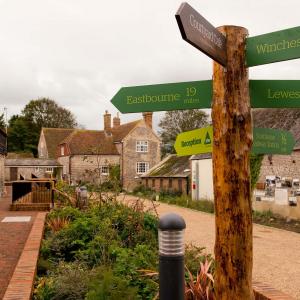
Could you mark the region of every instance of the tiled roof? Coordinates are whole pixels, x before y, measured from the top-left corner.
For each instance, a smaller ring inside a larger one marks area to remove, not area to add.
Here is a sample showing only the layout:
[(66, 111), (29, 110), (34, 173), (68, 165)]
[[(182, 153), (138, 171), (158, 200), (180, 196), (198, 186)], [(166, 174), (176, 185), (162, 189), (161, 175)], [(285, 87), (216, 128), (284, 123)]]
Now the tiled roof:
[(104, 131), (88, 130), (75, 130), (59, 144), (67, 143), (70, 150), (70, 154), (76, 154), (80, 155), (85, 154), (120, 155), (119, 154), (115, 145), (113, 142), (113, 137), (107, 135)]
[(74, 129), (52, 128), (43, 128), (47, 146), (49, 158), (55, 158), (57, 153), (57, 146), (61, 144), (67, 144), (70, 150), (71, 154), (104, 154), (117, 155), (119, 154), (116, 147), (114, 143), (117, 142), (121, 142), (129, 133), (141, 120), (130, 122), (111, 129), (111, 135), (105, 133), (105, 131), (91, 130)]
[(34, 158), (34, 156), (32, 152), (23, 152), (19, 153), (13, 152), (9, 152), (8, 151), (6, 159), (7, 158), (8, 159), (21, 159), (30, 158)]
[(141, 120), (137, 120), (135, 121), (123, 124), (116, 128), (112, 128), (112, 133), (114, 142), (121, 142), (126, 136)]
[(182, 156), (180, 157), (174, 154), (168, 156), (163, 160), (155, 166), (152, 168), (144, 175), (141, 177), (188, 177), (190, 174), (190, 164), (189, 160), (190, 156)]
[(74, 131), (74, 129), (60, 128), (41, 128), (44, 133), (45, 138), (46, 142), (46, 146), (48, 150), (48, 157), (51, 158), (55, 158), (56, 156), (57, 147), (61, 142), (63, 140)]
[(19, 158), (17, 159), (6, 159), (5, 162), (5, 166), (13, 167), (16, 166), (25, 166), (29, 167), (29, 166), (33, 167), (46, 166), (52, 167), (61, 166), (56, 160), (52, 159), (47, 159), (29, 158), (22, 158), (24, 159)]

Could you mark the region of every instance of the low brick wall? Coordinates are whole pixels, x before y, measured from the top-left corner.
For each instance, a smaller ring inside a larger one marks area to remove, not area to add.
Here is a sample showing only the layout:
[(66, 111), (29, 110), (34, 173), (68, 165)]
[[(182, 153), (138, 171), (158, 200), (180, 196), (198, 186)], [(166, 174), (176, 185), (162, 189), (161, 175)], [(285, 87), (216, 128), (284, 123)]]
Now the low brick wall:
[(257, 282), (253, 282), (253, 287), (255, 298), (255, 300), (295, 300), (295, 298), (292, 298), (292, 297), (273, 288), (265, 284)]
[(35, 220), (30, 233), (26, 242), (23, 250), (8, 286), (4, 296), (2, 300), (30, 300), (32, 295), (32, 290), (35, 276), (36, 272), (37, 263), (41, 241), (43, 237), (43, 232), (46, 214), (47, 213), (38, 213)]

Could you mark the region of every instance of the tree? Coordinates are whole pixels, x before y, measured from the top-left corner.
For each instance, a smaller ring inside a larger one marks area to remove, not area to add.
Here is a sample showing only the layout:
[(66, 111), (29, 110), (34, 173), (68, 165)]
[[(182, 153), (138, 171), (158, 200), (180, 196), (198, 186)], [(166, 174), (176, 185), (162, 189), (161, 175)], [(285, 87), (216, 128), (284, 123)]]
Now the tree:
[(27, 120), (22, 116), (17, 115), (13, 115), (10, 119), (9, 121), (8, 134), (8, 151), (11, 152), (31, 152), (35, 154), (36, 154), (36, 134), (30, 130), (30, 125), (29, 125)]
[(0, 114), (0, 128), (4, 130), (6, 126), (4, 118), (4, 114), (2, 114), (4, 113)]
[(161, 127), (160, 135), (162, 139), (163, 147), (162, 151), (163, 157), (167, 153), (176, 153), (173, 146), (175, 142), (177, 135), (182, 132), (200, 128), (208, 125), (208, 115), (204, 111), (196, 109), (191, 110), (186, 110), (168, 111), (160, 122), (158, 127)]
[(36, 157), (37, 153), (37, 148), (40, 132), (42, 127), (55, 128), (73, 128), (77, 126), (76, 120), (73, 114), (68, 110), (60, 106), (53, 100), (46, 98), (42, 98), (37, 100), (31, 100), (22, 111), (21, 115), (15, 115), (9, 120), (8, 137), (8, 151), (13, 152), (32, 152)]
[(73, 128), (77, 126), (76, 120), (73, 114), (68, 110), (64, 108), (59, 106), (55, 101), (47, 98), (41, 98), (37, 100), (31, 100), (25, 107), (22, 112), (22, 115), (35, 126), (40, 130), (42, 127), (55, 128)]

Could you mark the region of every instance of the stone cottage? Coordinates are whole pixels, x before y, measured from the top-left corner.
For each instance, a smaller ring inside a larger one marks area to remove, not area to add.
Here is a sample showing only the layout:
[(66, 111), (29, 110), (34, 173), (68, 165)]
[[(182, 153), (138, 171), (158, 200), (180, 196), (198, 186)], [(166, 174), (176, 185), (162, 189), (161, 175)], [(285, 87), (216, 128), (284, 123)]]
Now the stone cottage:
[(5, 181), (9, 182), (19, 180), (21, 179), (26, 180), (30, 180), (33, 178), (54, 178), (61, 179), (62, 167), (55, 159), (30, 158), (7, 158), (5, 161)]
[(123, 124), (118, 115), (111, 120), (111, 115), (106, 111), (104, 118), (104, 130), (63, 129), (43, 128), (41, 132), (38, 149), (39, 151), (39, 157), (55, 157), (63, 167), (63, 175), (64, 179), (70, 182), (75, 182), (79, 180), (90, 181), (100, 180), (102, 181), (107, 179), (109, 174), (109, 166), (114, 165), (120, 165), (120, 175), (123, 188), (131, 191), (139, 181), (140, 176), (145, 173), (152, 167), (160, 161), (160, 140), (152, 128), (152, 113), (143, 113), (143, 119)]
[(141, 176), (142, 178), (142, 184), (146, 187), (151, 189), (157, 192), (163, 192), (161, 191), (170, 192), (177, 192), (183, 194), (190, 194), (190, 177), (191, 173), (190, 168), (190, 156), (182, 156), (180, 157), (175, 154), (171, 154), (166, 157), (160, 162), (152, 168), (145, 174)]
[(5, 132), (0, 128), (0, 196), (2, 196), (4, 192), (4, 172), (5, 166), (4, 168), (5, 161), (5, 157), (7, 153), (7, 144), (6, 139), (7, 141), (7, 136)]

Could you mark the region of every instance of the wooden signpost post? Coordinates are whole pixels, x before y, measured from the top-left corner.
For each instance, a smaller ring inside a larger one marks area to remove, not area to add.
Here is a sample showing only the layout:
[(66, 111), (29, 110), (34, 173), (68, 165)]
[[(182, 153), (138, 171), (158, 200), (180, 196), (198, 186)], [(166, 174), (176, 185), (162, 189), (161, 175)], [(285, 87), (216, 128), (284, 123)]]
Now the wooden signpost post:
[[(215, 287), (216, 299), (225, 300), (240, 299), (244, 300), (253, 299), (252, 282), (252, 265), (253, 257), (252, 234), (252, 214), (250, 180), (250, 164), (249, 156), (251, 151), (253, 138), (251, 116), (250, 95), (252, 107), (300, 107), (300, 86), (299, 81), (254, 80), (249, 83), (247, 67), (292, 59), (300, 57), (300, 27), (285, 30), (248, 38), (248, 32), (245, 28), (234, 26), (226, 26), (215, 28), (187, 3), (183, 3), (176, 14), (176, 19), (183, 39), (210, 57), (214, 60), (213, 73), (213, 81), (204, 81), (122, 88), (111, 101), (122, 113), (188, 109), (199, 108), (210, 108), (212, 103), (213, 134), (208, 132), (209, 139), (200, 129), (196, 138), (186, 135), (187, 141), (182, 140), (180, 144), (186, 154), (188, 149), (206, 150), (212, 147), (216, 234), (215, 247), (216, 268), (215, 277)], [(282, 133), (271, 134), (263, 128), (254, 133), (254, 148), (259, 152), (264, 151), (268, 153), (286, 153), (291, 150), (293, 144), (288, 134)], [(206, 140), (206, 145), (201, 143)]]

